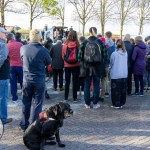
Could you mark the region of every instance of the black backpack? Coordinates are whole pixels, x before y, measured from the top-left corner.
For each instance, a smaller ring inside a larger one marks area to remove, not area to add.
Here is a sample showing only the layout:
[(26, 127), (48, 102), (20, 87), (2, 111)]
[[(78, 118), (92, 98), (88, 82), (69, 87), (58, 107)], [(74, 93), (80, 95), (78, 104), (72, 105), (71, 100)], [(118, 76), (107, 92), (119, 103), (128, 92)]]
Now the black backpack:
[(97, 63), (101, 62), (102, 61), (101, 48), (97, 40), (97, 38), (95, 41), (89, 40), (88, 41), (85, 48), (84, 55), (84, 60), (85, 62), (90, 64)]
[(69, 48), (67, 45), (66, 54), (64, 57), (64, 60), (69, 64), (76, 64), (78, 61), (78, 52), (79, 50), (77, 46), (73, 48)]

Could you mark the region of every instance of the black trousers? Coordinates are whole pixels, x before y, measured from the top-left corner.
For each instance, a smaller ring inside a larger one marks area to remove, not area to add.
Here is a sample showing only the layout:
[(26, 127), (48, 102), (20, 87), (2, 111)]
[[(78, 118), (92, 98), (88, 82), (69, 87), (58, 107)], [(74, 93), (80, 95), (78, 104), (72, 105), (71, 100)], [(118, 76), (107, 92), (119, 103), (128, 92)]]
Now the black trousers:
[(53, 80), (54, 88), (57, 89), (57, 84), (58, 78), (59, 76), (59, 88), (62, 88), (63, 86), (63, 69), (53, 69)]
[(140, 84), (140, 92), (143, 92), (144, 87), (143, 76), (144, 75), (136, 75), (134, 74), (135, 88), (135, 93), (139, 93), (139, 82)]
[(127, 94), (131, 94), (132, 92), (132, 68), (128, 68), (128, 72), (127, 85)]
[(111, 82), (111, 93), (112, 105), (116, 107), (119, 107), (125, 105), (126, 99), (126, 88), (127, 80), (126, 78), (123, 78), (119, 79), (112, 79)]
[(81, 91), (84, 91), (84, 82), (85, 78), (83, 77), (79, 77), (78, 83), (78, 87), (77, 91), (80, 91), (80, 87), (81, 87)]
[(72, 86), (73, 88), (72, 87), (73, 93), (73, 99), (77, 99), (77, 95), (78, 83), (79, 74), (80, 70), (79, 67), (65, 67), (65, 99), (68, 99), (69, 91), (70, 81), (72, 77)]

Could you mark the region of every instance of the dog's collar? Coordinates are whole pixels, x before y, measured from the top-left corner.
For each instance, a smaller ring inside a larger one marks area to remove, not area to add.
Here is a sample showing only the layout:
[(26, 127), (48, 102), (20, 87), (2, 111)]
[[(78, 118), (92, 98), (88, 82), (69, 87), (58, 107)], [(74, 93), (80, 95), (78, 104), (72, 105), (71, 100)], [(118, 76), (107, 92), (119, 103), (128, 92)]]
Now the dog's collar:
[(51, 120), (55, 120), (56, 119), (50, 118), (49, 119), (46, 112), (41, 112), (39, 115), (40, 123), (42, 124), (47, 122)]
[(54, 120), (56, 119), (50, 118), (47, 119), (50, 120)]

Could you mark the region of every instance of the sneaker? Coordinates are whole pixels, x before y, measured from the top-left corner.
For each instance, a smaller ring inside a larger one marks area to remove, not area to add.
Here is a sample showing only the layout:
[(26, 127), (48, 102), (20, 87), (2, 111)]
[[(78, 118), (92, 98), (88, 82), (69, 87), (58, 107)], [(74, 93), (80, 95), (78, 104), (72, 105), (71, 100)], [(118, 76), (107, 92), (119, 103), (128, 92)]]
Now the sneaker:
[(90, 106), (86, 104), (84, 104), (84, 107), (88, 109), (90, 109)]
[(93, 109), (97, 109), (100, 108), (100, 104), (93, 104)]
[(140, 94), (138, 93), (133, 93), (132, 96), (138, 96)]
[(81, 95), (84, 96), (84, 91), (81, 91)]
[(121, 107), (117, 106), (119, 107), (115, 106), (112, 105), (111, 108), (118, 109), (123, 108), (120, 106)]
[(143, 92), (140, 92), (139, 95), (141, 97), (145, 96), (144, 95)]
[(76, 103), (80, 101), (79, 99), (73, 99), (73, 102)]
[(8, 118), (4, 124), (6, 124), (11, 123), (13, 119), (12, 118)]
[(77, 95), (80, 95), (80, 91), (77, 91)]
[(99, 101), (101, 102), (104, 102), (104, 98), (99, 97)]
[(63, 91), (64, 90), (63, 86), (61, 89), (60, 87), (60, 91)]
[(62, 102), (67, 102), (69, 100), (66, 98), (62, 100), (64, 101)]
[(108, 98), (109, 97), (109, 93), (105, 93), (105, 97)]

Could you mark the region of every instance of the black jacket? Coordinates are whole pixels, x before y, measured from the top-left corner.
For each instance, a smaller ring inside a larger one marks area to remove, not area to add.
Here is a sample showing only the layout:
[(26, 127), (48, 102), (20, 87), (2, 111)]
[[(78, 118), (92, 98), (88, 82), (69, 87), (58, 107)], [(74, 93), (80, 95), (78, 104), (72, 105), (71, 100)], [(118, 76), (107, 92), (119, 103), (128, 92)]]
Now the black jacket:
[(62, 43), (60, 42), (56, 43), (58, 44), (53, 45), (53, 46), (50, 52), (50, 55), (52, 59), (52, 68), (55, 69), (63, 69), (64, 65), (64, 62), (62, 58)]
[[(105, 64), (109, 62), (107, 53), (106, 48), (102, 41), (98, 40), (97, 38), (93, 36), (92, 36), (90, 37), (89, 38), (89, 39), (84, 41), (81, 45), (79, 52), (80, 69), (80, 77), (96, 76), (102, 77), (105, 76)], [(84, 62), (84, 52), (86, 45), (88, 41), (88, 40), (93, 41), (95, 41), (97, 39), (97, 43), (98, 41), (100, 48), (101, 46), (102, 62), (93, 64), (88, 64)]]

